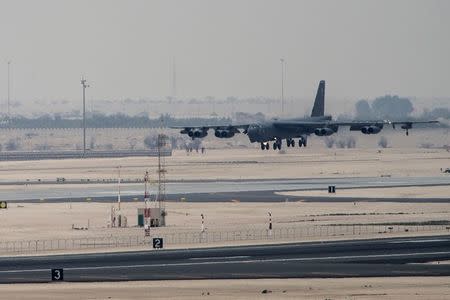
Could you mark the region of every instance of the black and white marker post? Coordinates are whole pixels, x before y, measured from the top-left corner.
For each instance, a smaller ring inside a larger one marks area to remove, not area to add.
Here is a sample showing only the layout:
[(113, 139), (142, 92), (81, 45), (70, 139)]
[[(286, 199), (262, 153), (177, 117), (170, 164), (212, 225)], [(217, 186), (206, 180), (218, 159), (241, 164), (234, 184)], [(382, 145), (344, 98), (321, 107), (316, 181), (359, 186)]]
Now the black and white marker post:
[(203, 233), (205, 231), (204, 222), (204, 214), (201, 214), (201, 232)]
[(269, 218), (269, 224), (268, 235), (271, 236), (272, 236), (272, 216), (271, 212), (268, 212)]

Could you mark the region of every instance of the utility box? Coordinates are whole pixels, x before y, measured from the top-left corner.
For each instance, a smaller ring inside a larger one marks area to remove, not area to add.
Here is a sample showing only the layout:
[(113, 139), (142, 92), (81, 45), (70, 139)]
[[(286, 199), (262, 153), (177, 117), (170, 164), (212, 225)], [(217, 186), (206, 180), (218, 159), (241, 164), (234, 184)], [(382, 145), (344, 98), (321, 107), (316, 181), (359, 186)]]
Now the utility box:
[(145, 224), (144, 220), (144, 216), (143, 214), (139, 214), (138, 212), (138, 221), (137, 223), (139, 227), (143, 227)]
[(165, 226), (165, 211), (160, 209), (161, 208), (138, 208), (137, 210), (138, 224), (139, 227), (143, 227), (147, 224), (151, 227), (158, 227)]

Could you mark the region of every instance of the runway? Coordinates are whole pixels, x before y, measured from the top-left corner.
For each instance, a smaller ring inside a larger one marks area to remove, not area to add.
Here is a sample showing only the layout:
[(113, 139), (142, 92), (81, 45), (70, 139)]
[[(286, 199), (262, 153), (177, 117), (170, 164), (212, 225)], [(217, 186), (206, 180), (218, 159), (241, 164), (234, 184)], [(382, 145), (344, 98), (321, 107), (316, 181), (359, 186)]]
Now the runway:
[[(241, 201), (284, 201), (288, 196), (276, 196), (273, 192), (280, 191), (303, 190), (326, 190), (329, 185), (335, 185), (337, 189), (342, 188), (394, 187), (415, 186), (450, 185), (450, 176), (437, 176), (435, 177), (401, 177), (397, 178), (385, 177), (359, 177), (312, 179), (249, 180), (197, 181), (181, 182), (170, 182), (166, 184), (166, 191), (169, 200), (179, 200), (186, 197), (190, 201), (229, 201), (235, 195), (239, 196)], [(117, 184), (68, 184), (34, 185), (19, 185), (3, 186), (0, 190), (0, 200), (35, 202), (42, 200), (59, 202), (72, 201), (84, 201), (88, 198), (93, 201), (108, 201), (117, 196), (118, 189)], [(131, 201), (143, 198), (144, 190), (143, 183), (121, 184), (121, 196), (124, 201)], [(151, 194), (155, 194), (157, 188), (155, 184), (151, 188)]]
[(197, 279), (272, 278), (323, 278), (389, 276), (450, 276), (450, 268), (448, 264), (421, 264), (426, 262), (450, 259), (450, 236), (429, 236), (431, 237), (378, 239), (353, 241), (316, 242), (289, 244), (174, 250), (152, 250), (137, 252), (68, 255), (0, 258), (0, 283), (49, 282), (51, 268), (64, 268), (64, 281), (103, 281), (148, 280)]

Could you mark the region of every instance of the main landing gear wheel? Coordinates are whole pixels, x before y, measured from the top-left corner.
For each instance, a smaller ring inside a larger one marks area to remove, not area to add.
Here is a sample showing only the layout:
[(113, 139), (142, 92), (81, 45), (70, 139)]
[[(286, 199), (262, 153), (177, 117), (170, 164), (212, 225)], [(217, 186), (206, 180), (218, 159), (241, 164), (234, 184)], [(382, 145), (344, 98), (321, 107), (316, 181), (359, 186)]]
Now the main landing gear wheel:
[(269, 148), (269, 143), (265, 142), (261, 142), (261, 150), (269, 150), (270, 146)]
[(276, 142), (273, 143), (273, 150), (278, 150), (276, 149), (281, 150), (281, 142), (276, 141)]
[(307, 140), (303, 138), (300, 138), (299, 141), (298, 146), (301, 147), (303, 146), (304, 147), (308, 146), (307, 145)]

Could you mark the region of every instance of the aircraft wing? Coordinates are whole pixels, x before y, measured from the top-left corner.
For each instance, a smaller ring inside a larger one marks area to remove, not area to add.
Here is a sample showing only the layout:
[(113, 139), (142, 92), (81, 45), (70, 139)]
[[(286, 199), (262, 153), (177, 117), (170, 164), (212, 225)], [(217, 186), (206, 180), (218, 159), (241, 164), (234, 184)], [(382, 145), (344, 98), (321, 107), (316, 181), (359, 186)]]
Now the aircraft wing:
[(364, 134), (376, 134), (380, 132), (386, 124), (392, 125), (395, 130), (396, 125), (400, 125), (400, 128), (405, 130), (407, 135), (409, 135), (409, 131), (413, 126), (415, 124), (425, 124), (440, 123), (434, 120), (430, 121), (397, 121), (383, 120), (367, 121), (363, 120), (361, 121), (340, 122), (338, 121), (330, 121), (330, 125), (339, 126), (349, 126), (351, 131), (360, 131)]
[(331, 120), (319, 121), (315, 121), (301, 120), (297, 121), (278, 121), (273, 124), (280, 129), (282, 128), (313, 129), (313, 132), (320, 136), (326, 135), (330, 135), (336, 132), (340, 126), (350, 127), (350, 131), (360, 131), (365, 134), (374, 134), (378, 133), (383, 129), (384, 125), (392, 125), (394, 129), (399, 125), (401, 129), (405, 129), (408, 136), (408, 130), (412, 128), (414, 124), (427, 124), (440, 123), (436, 120), (426, 121), (401, 121), (379, 120), (366, 120), (344, 121), (335, 121)]
[(203, 125), (197, 126), (199, 125), (193, 126), (172, 126), (169, 128), (176, 129), (181, 129), (180, 132), (182, 134), (186, 134), (193, 139), (198, 138), (202, 138), (207, 136), (210, 129), (214, 129), (216, 137), (221, 138), (229, 138), (233, 137), (236, 133), (246, 133), (249, 126), (249, 124), (243, 124), (235, 125), (229, 124), (231, 125)]

